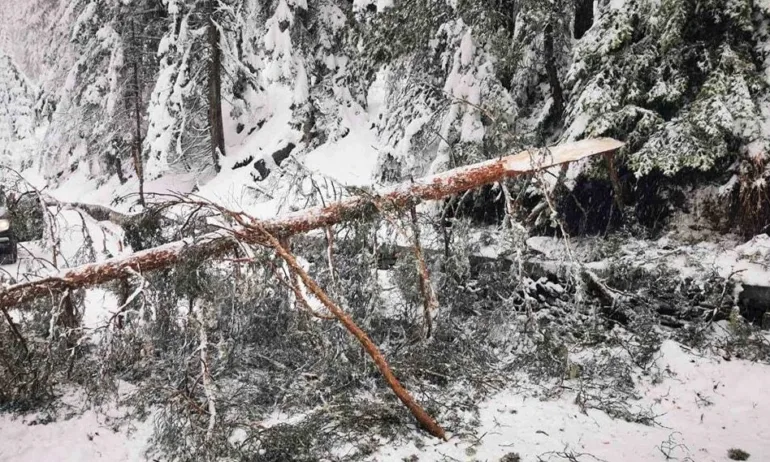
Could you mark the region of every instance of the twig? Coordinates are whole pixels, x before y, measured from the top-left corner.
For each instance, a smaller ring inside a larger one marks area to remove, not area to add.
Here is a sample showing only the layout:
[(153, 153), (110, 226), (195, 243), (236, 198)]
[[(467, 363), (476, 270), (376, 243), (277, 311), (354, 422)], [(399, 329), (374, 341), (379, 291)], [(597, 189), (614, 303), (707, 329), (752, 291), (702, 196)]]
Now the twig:
[(196, 299), (195, 308), (196, 316), (199, 326), (199, 335), (200, 343), (199, 347), (203, 389), (207, 399), (209, 419), (206, 435), (207, 440), (211, 439), (216, 422), (217, 413), (216, 408), (216, 398), (213, 386), (208, 357), (208, 338), (206, 330), (206, 318), (205, 305), (198, 299)]

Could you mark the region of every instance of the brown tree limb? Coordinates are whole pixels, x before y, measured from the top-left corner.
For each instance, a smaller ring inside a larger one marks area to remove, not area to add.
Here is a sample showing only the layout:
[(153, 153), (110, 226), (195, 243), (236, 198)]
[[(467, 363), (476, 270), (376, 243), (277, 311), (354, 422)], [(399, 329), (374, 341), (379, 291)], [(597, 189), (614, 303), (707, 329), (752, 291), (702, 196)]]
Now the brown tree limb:
[(290, 274), (286, 276), (282, 275), (278, 267), (269, 262), (273, 270), (273, 273), (279, 281), (290, 290), (291, 290), (295, 297), (297, 305), (314, 317), (325, 320), (332, 320), (337, 318), (332, 315), (325, 315), (314, 310), (310, 305), (307, 299), (300, 289), (301, 278), (289, 268)]
[(333, 285), (337, 284), (336, 283), (335, 269), (333, 255), (334, 235), (331, 227), (326, 227), (325, 232), (327, 243), (327, 262), (330, 273), (330, 279)]
[[(357, 196), (325, 207), (316, 207), (262, 222), (261, 226), (271, 235), (282, 237), (305, 232), (377, 213), (378, 206), (398, 210), (422, 200), (438, 200), (524, 173), (530, 173), (596, 155), (611, 153), (623, 146), (621, 142), (608, 138), (584, 140), (554, 147), (542, 151), (534, 150), (454, 169), (399, 185), (368, 195)], [(71, 288), (92, 286), (130, 275), (134, 272), (146, 272), (174, 266), (190, 251), (199, 256), (210, 257), (230, 252), (236, 244), (229, 232), (219, 231), (201, 236), (197, 240), (185, 239), (143, 251), (65, 270), (57, 274), (32, 281), (9, 286), (0, 292), (0, 307), (10, 307), (54, 293), (59, 293)], [(244, 228), (232, 230), (236, 235), (245, 238), (247, 242), (257, 243), (265, 237), (254, 235), (253, 230)]]
[(293, 273), (297, 275), (308, 289), (343, 325), (359, 342), (367, 353), (372, 359), (390, 387), (417, 420), (429, 433), (438, 438), (447, 439), (445, 432), (435, 421), (412, 397), (395, 376), (382, 354), (370, 338), (353, 320), (350, 315), (343, 311), (299, 264), (293, 254), (284, 247), (279, 240), (267, 231), (260, 222), (253, 220), (253, 226), (262, 235), (266, 244), (274, 249), (279, 256), (285, 261)]

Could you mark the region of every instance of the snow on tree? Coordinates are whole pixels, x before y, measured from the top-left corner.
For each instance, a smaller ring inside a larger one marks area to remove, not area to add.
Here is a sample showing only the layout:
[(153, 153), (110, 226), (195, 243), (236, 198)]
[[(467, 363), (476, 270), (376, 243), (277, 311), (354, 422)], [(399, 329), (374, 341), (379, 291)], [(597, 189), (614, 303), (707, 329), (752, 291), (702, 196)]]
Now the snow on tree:
[[(71, 0), (68, 4), (57, 24), (67, 24), (53, 30), (54, 42), (61, 45), (52, 45), (41, 77), (44, 90), (42, 98), (44, 116), (50, 120), (44, 140), (46, 156), (44, 162), (46, 173), (52, 177), (65, 177), (80, 168), (89, 177), (102, 181), (116, 174), (123, 182), (127, 176), (136, 176), (141, 169), (137, 140), (146, 125), (142, 101), (155, 77), (153, 53), (154, 15), (153, 2), (146, 1), (124, 2)], [(59, 58), (56, 52), (67, 49), (68, 53)]]
[(22, 73), (10, 56), (4, 54), (0, 50), (0, 140), (7, 141), (14, 141), (23, 139), (33, 136), (36, 124), (36, 115), (35, 108), (38, 91), (34, 84)]
[(709, 2), (699, 5), (688, 2), (670, 0), (661, 2), (635, 1), (606, 3), (600, 7), (597, 23), (575, 47), (575, 63), (571, 66), (567, 80), (570, 96), (565, 137), (572, 138), (602, 134), (616, 134), (628, 140), (628, 163), (639, 176), (655, 168), (672, 175), (685, 168), (708, 170), (725, 157), (762, 156), (767, 152), (768, 134), (762, 128), (767, 119), (760, 109), (768, 104), (768, 84), (756, 60), (764, 53), (758, 49), (763, 27), (763, 7), (751, 1)]
[[(632, 257), (670, 255), (653, 240), (638, 243), (625, 236), (655, 234), (664, 214), (713, 194), (726, 230), (765, 234), (770, 218), (767, 159), (770, 113), (770, 9), (763, 0), (30, 0), (13, 9), (0, 9), (0, 45), (13, 59), (0, 55), (0, 165), (7, 168), (19, 144), (40, 160), (22, 173), (45, 176), (54, 195), (66, 195), (67, 181), (83, 181), (97, 204), (42, 198), (46, 226), (45, 243), (27, 245), (32, 256), (55, 254), (53, 266), (42, 259), (0, 278), (16, 280), (0, 294), (0, 406), (33, 407), (53, 401), (60, 385), (86, 386), (97, 400), (124, 379), (137, 387), (130, 404), (140, 413), (152, 410), (158, 419), (152, 446), (159, 459), (190, 460), (365, 460), (384, 439), (411, 435), (409, 421), (355, 341), (328, 314), (354, 321), (371, 337), (365, 348), (383, 372), (381, 357), (391, 358), (399, 379), (440, 423), (447, 422), (459, 441), (472, 434), (475, 405), (515, 371), (558, 385), (575, 381), (580, 409), (599, 408), (613, 417), (650, 423), (655, 418), (619, 405), (637, 395), (638, 371), (652, 372), (659, 343), (667, 335), (707, 354), (708, 348), (768, 360), (767, 342), (740, 318), (761, 322), (765, 312), (746, 313), (733, 272), (683, 281), (673, 268)], [(593, 142), (605, 135), (626, 142), (618, 156), (531, 169), (528, 154), (512, 161), (504, 156), (535, 146)], [(172, 204), (151, 193), (136, 216), (110, 209), (151, 182), (153, 188), (175, 187), (179, 177), (189, 178), (190, 187)], [(367, 167), (351, 169), (364, 188), (342, 185), (331, 160), (354, 163), (361, 155)], [(77, 237), (62, 236), (63, 245), (84, 248), (66, 255), (68, 269), (53, 225), (66, 218), (76, 222)], [(573, 234), (612, 233), (616, 225), (624, 231), (598, 247), (583, 248)], [(609, 337), (607, 363), (574, 362)], [(277, 409), (298, 415), (297, 421), (263, 426)], [(711, 344), (707, 334), (721, 323), (732, 333)], [(108, 317), (95, 327), (88, 318), (95, 306)], [(251, 221), (289, 209), (287, 219)], [(752, 264), (766, 254), (760, 236)], [(597, 254), (601, 261), (583, 261), (581, 256)], [(341, 457), (340, 447), (356, 449)]]

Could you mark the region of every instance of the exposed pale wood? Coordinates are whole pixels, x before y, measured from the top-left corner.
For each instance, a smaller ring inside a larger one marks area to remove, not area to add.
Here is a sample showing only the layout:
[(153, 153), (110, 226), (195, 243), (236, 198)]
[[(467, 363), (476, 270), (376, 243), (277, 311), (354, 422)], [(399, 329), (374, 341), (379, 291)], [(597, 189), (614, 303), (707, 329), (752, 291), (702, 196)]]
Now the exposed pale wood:
[[(326, 207), (316, 207), (261, 222), (265, 230), (272, 235), (282, 237), (300, 233), (375, 214), (380, 210), (389, 208), (400, 209), (419, 201), (438, 200), (524, 173), (528, 173), (592, 156), (609, 154), (614, 152), (624, 144), (613, 139), (603, 138), (576, 142), (541, 150), (537, 149), (459, 168), (339, 202)], [(254, 235), (248, 229), (238, 228), (232, 234), (217, 232), (204, 235), (195, 240), (181, 240), (126, 256), (116, 257), (103, 262), (84, 265), (33, 281), (13, 285), (0, 292), (0, 307), (10, 307), (48, 295), (61, 293), (68, 289), (91, 286), (140, 273), (170, 267), (176, 264), (189, 252), (205, 257), (211, 257), (231, 251), (236, 245), (233, 236), (251, 243), (260, 243), (263, 237)]]
[(295, 234), (338, 223), (353, 215), (371, 212), (376, 201), (399, 210), (410, 202), (417, 200), (437, 200), (525, 173), (529, 173), (593, 156), (609, 154), (624, 146), (622, 142), (608, 138), (601, 138), (578, 141), (545, 149), (533, 149), (513, 155), (466, 166), (401, 184), (381, 191), (376, 191), (370, 196), (360, 196), (322, 208), (316, 208), (297, 212), (265, 222), (265, 226), (271, 233), (278, 234), (285, 232)]

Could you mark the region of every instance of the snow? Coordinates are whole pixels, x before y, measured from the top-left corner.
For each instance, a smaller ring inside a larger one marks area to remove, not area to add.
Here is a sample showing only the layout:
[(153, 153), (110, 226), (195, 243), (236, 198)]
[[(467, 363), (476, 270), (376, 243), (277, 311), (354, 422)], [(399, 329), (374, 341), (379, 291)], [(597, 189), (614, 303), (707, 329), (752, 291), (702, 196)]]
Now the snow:
[[(485, 66), (479, 66), (477, 71), (472, 66), (476, 52), (470, 27), (465, 32), (454, 55), (452, 68), (444, 84), (444, 92), (451, 96), (452, 104), (443, 122), (441, 131), (442, 139), (442, 146), (446, 146), (446, 141), (451, 127), (457, 118), (461, 118), (460, 129), (460, 140), (464, 142), (479, 143), (484, 139), (485, 129), (480, 119), (479, 108), (481, 104), (481, 84), (486, 76), (487, 70)], [(462, 29), (464, 25), (460, 20), (457, 25), (457, 29)]]
[(293, 22), (293, 14), (286, 1), (284, 0), (279, 0), (278, 4), (275, 11), (273, 18), (278, 22), (285, 21)]
[(473, 59), (475, 52), (475, 47), (471, 33), (471, 29), (468, 29), (462, 39), (460, 47), (460, 59), (461, 65), (465, 67), (470, 65)]
[(260, 425), (265, 428), (270, 428), (279, 425), (287, 424), (289, 425), (298, 423), (304, 419), (308, 415), (304, 413), (292, 414), (287, 413), (277, 410), (272, 413), (266, 418), (260, 422)]
[[(386, 444), (368, 460), (397, 461), (416, 454), (420, 461), (465, 460), (496, 460), (509, 453), (517, 453), (525, 460), (561, 460), (556, 453), (589, 454), (601, 460), (664, 461), (663, 451), (681, 460), (724, 461), (728, 448), (739, 448), (752, 454), (751, 460), (765, 460), (770, 454), (770, 401), (763, 399), (761, 386), (770, 382), (770, 366), (738, 360), (727, 361), (689, 351), (672, 341), (665, 341), (656, 365), (671, 376), (656, 384), (647, 377), (639, 376), (637, 385), (641, 399), (635, 406), (649, 408), (657, 417), (658, 426), (647, 426), (613, 419), (601, 411), (581, 412), (569, 391), (556, 400), (541, 400), (538, 387), (531, 384), (503, 390), (481, 403), (476, 437), (451, 436), (449, 442), (439, 442), (415, 431), (416, 442), (397, 441)], [(0, 446), (0, 461), (21, 462), (56, 459), (66, 461), (142, 461), (152, 430), (150, 422), (133, 422), (138, 431), (130, 434), (124, 426), (115, 431), (109, 417), (111, 410), (101, 411), (80, 407), (83, 413), (68, 419), (30, 426), (33, 417), (16, 418), (0, 413), (0, 440), (15, 442)], [(737, 264), (758, 266), (770, 255), (770, 238), (762, 234), (747, 242), (718, 250), (713, 244), (701, 243), (682, 251), (696, 255), (707, 255), (727, 268)], [(85, 328), (98, 327), (118, 305), (113, 296), (100, 289), (88, 291), (84, 319)], [(66, 258), (73, 258), (79, 247), (79, 217), (74, 211), (63, 211), (58, 225), (65, 230), (62, 249)], [(529, 238), (528, 245), (551, 258), (558, 258), (564, 243), (551, 238)], [(655, 246), (642, 242), (618, 252), (622, 254), (643, 251), (660, 254), (662, 248), (676, 247), (670, 236), (656, 242)], [(297, 424), (305, 414), (290, 414), (277, 409), (261, 423), (266, 428), (280, 423)], [(394, 282), (387, 271), (377, 271), (384, 290), (392, 290)], [(398, 310), (397, 290), (385, 295), (388, 311)], [(100, 229), (97, 224), (88, 222), (89, 231), (98, 238)], [(236, 429), (230, 440), (236, 443), (245, 436)], [(333, 154), (319, 151), (319, 160)], [(564, 384), (572, 389), (578, 386), (569, 381)], [(33, 244), (34, 253), (45, 252)], [(582, 354), (575, 354), (571, 358), (577, 362)], [(576, 460), (595, 460), (587, 456)]]
[[(673, 376), (657, 384), (645, 383), (641, 385), (642, 403), (651, 406), (659, 425), (649, 426), (612, 419), (601, 411), (589, 410), (584, 414), (574, 402), (574, 395), (568, 393), (557, 400), (550, 401), (531, 396), (527, 389), (508, 389), (496, 395), (480, 405), (477, 435), (466, 438), (452, 436), (448, 442), (440, 442), (428, 437), (420, 438), (418, 443), (393, 442), (368, 459), (396, 461), (415, 455), (422, 461), (467, 460), (497, 460), (509, 453), (518, 453), (522, 460), (566, 460), (555, 455), (559, 452), (592, 455), (580, 457), (576, 460), (634, 461), (695, 460), (700, 462), (725, 461), (728, 449), (739, 448), (751, 454), (751, 460), (765, 460), (770, 457), (770, 402), (763, 397), (760, 384), (767, 384), (770, 379), (770, 366), (737, 360), (725, 361), (720, 358), (708, 358), (686, 351), (674, 342), (668, 341), (663, 344), (658, 365), (661, 369), (673, 371)], [(664, 456), (663, 451), (669, 452), (669, 460)]]
[(97, 2), (90, 2), (76, 20), (72, 28), (72, 33), (71, 38), (73, 41), (77, 39), (82, 28), (87, 27), (87, 23), (93, 21), (97, 10)]
[[(301, 134), (290, 126), (292, 119), (292, 103), (295, 96), (294, 89), (278, 83), (270, 83), (264, 93), (251, 93), (249, 102), (252, 113), (248, 121), (248, 126), (262, 122), (262, 126), (249, 135), (227, 137), (228, 156), (220, 159), (222, 168), (220, 173), (207, 181), (199, 184), (198, 196), (235, 210), (247, 210), (255, 216), (270, 217), (279, 212), (279, 200), (255, 199), (254, 188), (263, 186), (254, 181), (252, 175), (254, 162), (261, 160), (273, 165), (271, 154), (289, 143), (298, 144)], [(279, 175), (275, 174), (270, 177), (264, 186), (268, 189), (288, 187), (285, 181), (278, 185), (276, 179)], [(254, 157), (252, 163), (245, 168), (233, 169), (234, 165), (250, 157)], [(228, 129), (226, 124), (226, 131), (231, 134), (235, 134), (234, 129)]]
[(307, 155), (304, 163), (307, 168), (324, 176), (334, 179), (343, 184), (361, 186), (371, 184), (377, 162), (378, 154), (376, 147), (379, 143), (375, 132), (359, 125), (351, 130), (347, 136), (333, 143), (327, 143)]
[[(682, 236), (673, 231), (657, 240), (633, 240), (625, 243), (617, 250), (613, 252), (612, 258), (593, 261), (594, 247), (600, 244), (600, 240), (590, 238), (572, 239), (573, 251), (579, 260), (594, 268), (607, 267), (612, 259), (649, 270), (654, 270), (664, 263), (669, 267), (678, 271), (681, 277), (699, 280), (714, 272), (723, 278), (729, 278), (740, 284), (770, 287), (770, 237), (765, 234), (758, 235), (746, 242), (741, 242), (735, 237), (726, 236), (718, 241), (703, 239), (693, 243), (686, 242)], [(562, 239), (540, 236), (528, 238), (527, 243), (529, 248), (543, 255), (546, 261), (568, 261)]]
[[(648, 426), (615, 420), (599, 410), (580, 411), (569, 392), (554, 400), (543, 400), (534, 385), (503, 390), (481, 404), (477, 439), (454, 436), (444, 443), (413, 433), (418, 442), (393, 441), (369, 459), (400, 461), (414, 454), (421, 460), (495, 460), (512, 451), (520, 454), (524, 460), (558, 460), (551, 452), (587, 453), (604, 460), (660, 461), (668, 450), (672, 458), (706, 461), (724, 460), (727, 449), (737, 447), (752, 453), (752, 460), (770, 460), (770, 401), (761, 398), (762, 387), (770, 383), (768, 365), (698, 355), (669, 340), (663, 346), (657, 366), (673, 374), (659, 384), (641, 376), (637, 385), (644, 398), (635, 405), (652, 407), (660, 425)], [(313, 82), (309, 82), (305, 59), (293, 46), (289, 29), (281, 31), (281, 21), (292, 23), (297, 9), (308, 9), (306, 0), (278, 0), (274, 14), (259, 37), (268, 56), (245, 56), (259, 70), (261, 89), (246, 89), (242, 119), (225, 118), (228, 156), (222, 159), (222, 171), (216, 175), (173, 171), (176, 132), (184, 128), (181, 100), (187, 79), (186, 56), (172, 63), (166, 56), (180, 40), (172, 31), (162, 37), (158, 52), (162, 65), (151, 99), (146, 149), (152, 154), (146, 166), (148, 194), (189, 193), (262, 218), (272, 217), (296, 204), (291, 175), (299, 171), (354, 187), (375, 185), (378, 156), (386, 149), (378, 131), (388, 115), (394, 70), (380, 69), (368, 92), (365, 110), (356, 103), (347, 88), (334, 83), (330, 89), (337, 100), (351, 103), (325, 109), (338, 126), (327, 142), (311, 150), (301, 142), (303, 133), (296, 129), (295, 108), (309, 102)], [(73, 460), (88, 462), (97, 460), (128, 461), (143, 460), (152, 423), (135, 423), (137, 431), (131, 434), (123, 427), (114, 431), (109, 419), (115, 409), (97, 410), (76, 406), (82, 413), (68, 419), (32, 425), (33, 416), (18, 418), (0, 413), (0, 443), (0, 461)], [(762, 235), (743, 243), (729, 238), (690, 244), (669, 236), (656, 241), (631, 241), (618, 250), (618, 256), (646, 260), (651, 268), (664, 259), (685, 276), (697, 277), (712, 269), (743, 284), (770, 285), (770, 237)], [(480, 143), (486, 134), (478, 113), (488, 69), (473, 64), (486, 58), (484, 48), (476, 48), (471, 30), (459, 20), (452, 30), (446, 68), (450, 69), (443, 87), (452, 100), (440, 126), (443, 139), (456, 128), (461, 142)], [(123, 185), (114, 177), (107, 179), (84, 161), (57, 185), (48, 186), (39, 164), (22, 171), (25, 179), (60, 201), (106, 205), (122, 212), (134, 212), (138, 182), (133, 176)], [(93, 239), (96, 261), (131, 250), (121, 247), (122, 230), (108, 223), (99, 223), (72, 210), (62, 210), (55, 221), (62, 243), (59, 266), (72, 266), (83, 261), (84, 231)], [(1, 267), (18, 279), (56, 271), (48, 261), (52, 250), (39, 242), (23, 243), (20, 263)], [(102, 325), (119, 306), (115, 295), (97, 287), (86, 292), (82, 327), (92, 330)], [(435, 114), (418, 109), (408, 114), (393, 150), (400, 159), (414, 157), (412, 138), (422, 132)], [(404, 306), (391, 271), (377, 270), (386, 316)], [(528, 247), (555, 261), (565, 259), (563, 241), (540, 237), (527, 240)], [(336, 78), (344, 77), (350, 58), (323, 48), (311, 59), (324, 61)], [(580, 138), (593, 129), (588, 113), (582, 112), (573, 116), (562, 138), (569, 140)], [(234, 165), (249, 157), (264, 161), (276, 171), (262, 184), (252, 180), (253, 164), (233, 171)], [(580, 94), (579, 105), (608, 106), (607, 90), (591, 85)], [(277, 410), (260, 425), (296, 424), (306, 416)], [(347, 21), (338, 7), (322, 4), (324, 16), (336, 33)], [(299, 146), (286, 165), (275, 166), (270, 155), (290, 142)], [(448, 161), (448, 147), (444, 141), (433, 162), (431, 172), (443, 171)], [(102, 87), (117, 85), (117, 74), (113, 72), (93, 86), (91, 96), (96, 104)], [(375, 3), (378, 12), (393, 6), (392, 0), (353, 0), (356, 11)], [(93, 20), (93, 2), (79, 18), (73, 34)], [(607, 260), (590, 261), (590, 253), (579, 246), (575, 253), (591, 267), (602, 267)], [(478, 252), (493, 258), (502, 253), (499, 245), (487, 245)], [(507, 164), (510, 169), (529, 170), (531, 159), (523, 159)], [(65, 92), (75, 87), (77, 74), (72, 72), (62, 87)], [(15, 105), (14, 124), (32, 109)], [(176, 0), (163, 0), (172, 16), (180, 13)], [(80, 144), (73, 155), (87, 160), (89, 153), (85, 143)], [(246, 438), (245, 430), (235, 430), (230, 439), (234, 444)], [(120, 67), (122, 55), (111, 56), (111, 71)], [(623, 9), (626, 0), (610, 0), (610, 9)], [(8, 144), (0, 146), (20, 146), (32, 159), (32, 145)], [(230, 114), (236, 103), (224, 101), (223, 114)], [(559, 284), (544, 282), (556, 293), (565, 290)], [(244, 120), (247, 129), (236, 134), (235, 125)], [(758, 142), (748, 148), (758, 155), (763, 146)], [(112, 35), (105, 27), (98, 34), (107, 41)], [(727, 110), (720, 113), (727, 124), (733, 118)], [(314, 309), (322, 310), (316, 299), (308, 297)], [(179, 35), (190, 33), (184, 20)], [(254, 194), (259, 187), (273, 196)], [(767, 122), (763, 134), (770, 133)], [(114, 107), (115, 101), (102, 102)]]
[[(419, 432), (415, 442), (395, 441), (385, 445), (368, 459), (372, 461), (399, 461), (416, 454), (420, 461), (469, 460), (498, 460), (507, 453), (517, 453), (525, 460), (562, 460), (555, 453), (589, 454), (597, 459), (586, 456), (576, 460), (589, 460), (654, 462), (667, 460), (662, 451), (679, 460), (725, 461), (728, 449), (739, 448), (751, 454), (751, 460), (766, 460), (770, 454), (770, 401), (764, 399), (761, 386), (770, 380), (770, 365), (703, 356), (672, 341), (665, 341), (655, 365), (670, 376), (656, 383), (643, 375), (639, 380), (641, 400), (636, 405), (647, 407), (657, 416), (657, 425), (650, 426), (613, 419), (601, 411), (593, 410), (582, 411), (574, 402), (574, 394), (566, 393), (556, 400), (540, 399), (537, 386), (529, 385), (503, 390), (480, 404), (476, 436), (450, 435), (449, 442), (440, 442)], [(128, 432), (125, 426), (116, 427), (110, 417), (117, 415), (114, 407), (99, 411), (89, 409), (71, 418), (48, 423), (32, 424), (33, 416), (14, 418), (7, 414), (0, 414), (0, 434), (3, 441), (13, 441), (14, 445), (0, 445), (0, 462), (30, 462), (50, 459), (86, 462), (101, 460), (118, 461), (145, 461), (144, 454), (152, 428), (151, 422), (134, 422), (136, 432)], [(279, 424), (295, 424), (302, 420), (306, 414), (289, 414), (278, 409), (259, 424), (266, 428)], [(230, 438), (236, 442), (245, 435), (237, 429)], [(567, 381), (566, 387), (578, 385)]]
[(61, 421), (45, 424), (31, 424), (24, 420), (11, 418), (7, 415), (0, 415), (0, 434), (4, 441), (14, 443), (0, 445), (0, 461), (11, 462), (37, 462), (47, 460), (56, 460), (60, 462), (87, 462), (103, 460), (113, 462), (146, 460), (143, 455), (152, 428), (143, 428), (138, 432), (130, 435), (123, 431), (116, 432), (104, 422), (103, 417), (90, 409), (84, 414), (65, 421)]
[(390, 76), (390, 72), (384, 69), (377, 72), (375, 79), (372, 83), (367, 94), (367, 108), (370, 121), (377, 121), (384, 112), (387, 111), (387, 97), (388, 93), (387, 82)]
[[(136, 212), (138, 181), (134, 176), (121, 185), (117, 177), (110, 177), (107, 181), (100, 184), (84, 167), (80, 167), (65, 179), (61, 184), (50, 189), (46, 189), (46, 193), (57, 200), (64, 202), (76, 202), (90, 204), (105, 205), (117, 211), (125, 213)], [(199, 183), (202, 176), (194, 171), (184, 173), (168, 173), (158, 178), (146, 180), (144, 189), (147, 195), (185, 194), (191, 192)], [(45, 180), (33, 169), (29, 169), (22, 172), (26, 179), (41, 189), (45, 186)], [(116, 200), (121, 198), (126, 198), (126, 200)]]
[(293, 101), (295, 104), (300, 105), (307, 101), (309, 95), (308, 80), (304, 65), (300, 62), (297, 62), (296, 66), (297, 70), (296, 82), (294, 90)]
[(34, 108), (37, 89), (20, 71), (17, 64), (0, 50), (0, 142), (11, 142), (31, 137), (34, 133), (35, 117)]
[(47, 423), (46, 415), (29, 415), (21, 417), (0, 413), (0, 462), (37, 462), (49, 460), (55, 460), (59, 462), (87, 462), (98, 461), (121, 462), (132, 462), (147, 460), (144, 455), (152, 430), (152, 421), (139, 422), (133, 421), (130, 426), (123, 425), (116, 419), (121, 417), (125, 410), (110, 406), (100, 411), (83, 407), (80, 394), (72, 393), (63, 398), (71, 407), (72, 417)]

